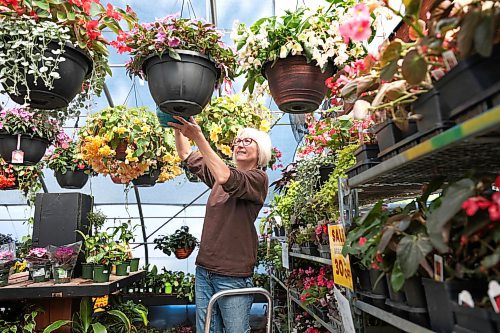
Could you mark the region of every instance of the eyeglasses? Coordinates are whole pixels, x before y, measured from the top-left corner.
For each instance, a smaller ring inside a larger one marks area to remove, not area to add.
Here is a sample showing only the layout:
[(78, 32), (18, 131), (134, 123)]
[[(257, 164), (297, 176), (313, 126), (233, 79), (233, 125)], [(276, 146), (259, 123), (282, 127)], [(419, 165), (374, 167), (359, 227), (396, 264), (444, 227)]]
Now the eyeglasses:
[(240, 145), (241, 143), (243, 147), (247, 147), (248, 146), (254, 142), (256, 141), (251, 138), (238, 138), (234, 140), (232, 146), (235, 147)]

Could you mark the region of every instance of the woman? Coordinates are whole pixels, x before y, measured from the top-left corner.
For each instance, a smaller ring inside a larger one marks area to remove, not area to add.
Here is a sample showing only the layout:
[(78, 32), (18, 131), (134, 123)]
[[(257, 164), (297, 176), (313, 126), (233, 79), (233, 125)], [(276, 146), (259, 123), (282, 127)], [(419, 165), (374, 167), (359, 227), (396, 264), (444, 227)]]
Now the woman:
[[(170, 122), (169, 125), (175, 128), (176, 148), (181, 159), (187, 163), (188, 168), (212, 189), (207, 204), (199, 252), (196, 261), (196, 318), (197, 332), (204, 332), (205, 319), (208, 302), (215, 293), (223, 290), (252, 287), (252, 277), (257, 255), (258, 239), (254, 224), (267, 196), (268, 178), (263, 170), (271, 158), (271, 140), (266, 133), (250, 128), (242, 129), (233, 144), (233, 159), (237, 168), (231, 168), (213, 151), (193, 118), (188, 121), (180, 117), (174, 117), (180, 124)], [(254, 296), (227, 296), (219, 299), (217, 307), (213, 309), (210, 333), (243, 333), (250, 332), (249, 315)], [(200, 151), (192, 152), (188, 139), (192, 140)]]

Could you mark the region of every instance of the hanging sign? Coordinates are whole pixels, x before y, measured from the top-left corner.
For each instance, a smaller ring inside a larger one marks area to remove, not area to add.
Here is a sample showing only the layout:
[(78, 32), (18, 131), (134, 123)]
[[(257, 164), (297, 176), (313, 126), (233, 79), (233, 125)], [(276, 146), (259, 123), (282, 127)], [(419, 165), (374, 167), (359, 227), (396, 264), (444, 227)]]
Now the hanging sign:
[(343, 256), (342, 251), (345, 241), (345, 235), (343, 226), (340, 224), (335, 225), (329, 225), (328, 230), (333, 271), (335, 284), (343, 286), (353, 290), (353, 286), (351, 270), (350, 264), (348, 256)]

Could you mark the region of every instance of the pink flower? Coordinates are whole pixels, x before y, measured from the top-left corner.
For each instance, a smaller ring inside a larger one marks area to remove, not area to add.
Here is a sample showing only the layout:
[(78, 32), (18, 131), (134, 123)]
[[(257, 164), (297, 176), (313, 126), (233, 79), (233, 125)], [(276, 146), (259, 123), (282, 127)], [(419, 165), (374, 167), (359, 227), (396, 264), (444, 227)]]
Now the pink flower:
[(168, 46), (174, 48), (178, 47), (179, 46), (181, 41), (180, 40), (178, 37), (173, 37), (168, 40)]
[(358, 240), (358, 245), (361, 247), (363, 247), (365, 244), (367, 240), (366, 237), (360, 237), (359, 242)]
[(476, 214), (476, 212), (480, 209), (486, 209), (491, 206), (492, 203), (487, 200), (486, 198), (482, 197), (475, 197), (467, 199), (465, 202), (462, 203), (462, 207), (465, 211), (468, 216), (472, 216)]
[(340, 25), (339, 29), (345, 43), (348, 43), (350, 39), (354, 41), (366, 41), (370, 37), (372, 32), (371, 27), (371, 20), (368, 8), (364, 3), (360, 3), (350, 10), (351, 17), (344, 23)]

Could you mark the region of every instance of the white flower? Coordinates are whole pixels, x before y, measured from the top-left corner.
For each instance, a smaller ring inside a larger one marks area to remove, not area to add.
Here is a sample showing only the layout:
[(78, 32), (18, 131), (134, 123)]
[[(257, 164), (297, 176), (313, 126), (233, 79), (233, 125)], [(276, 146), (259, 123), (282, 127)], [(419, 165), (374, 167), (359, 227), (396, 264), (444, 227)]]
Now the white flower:
[(280, 53), (279, 57), (282, 58), (286, 58), (288, 54), (288, 50), (286, 46), (287, 45), (283, 45), (280, 49)]
[(348, 54), (344, 52), (339, 52), (336, 57), (334, 61), (335, 65), (340, 66), (344, 64), (349, 58)]
[(300, 53), (304, 50), (303, 49), (300, 43), (294, 43), (292, 47), (291, 54), (292, 52), (292, 56), (293, 55), (302, 54)]
[(49, 69), (45, 66), (44, 66), (40, 68), (39, 71), (41, 73), (47, 72), (48, 70)]
[(262, 65), (261, 61), (259, 59), (255, 59), (254, 63), (253, 63), (255, 68), (261, 67)]

